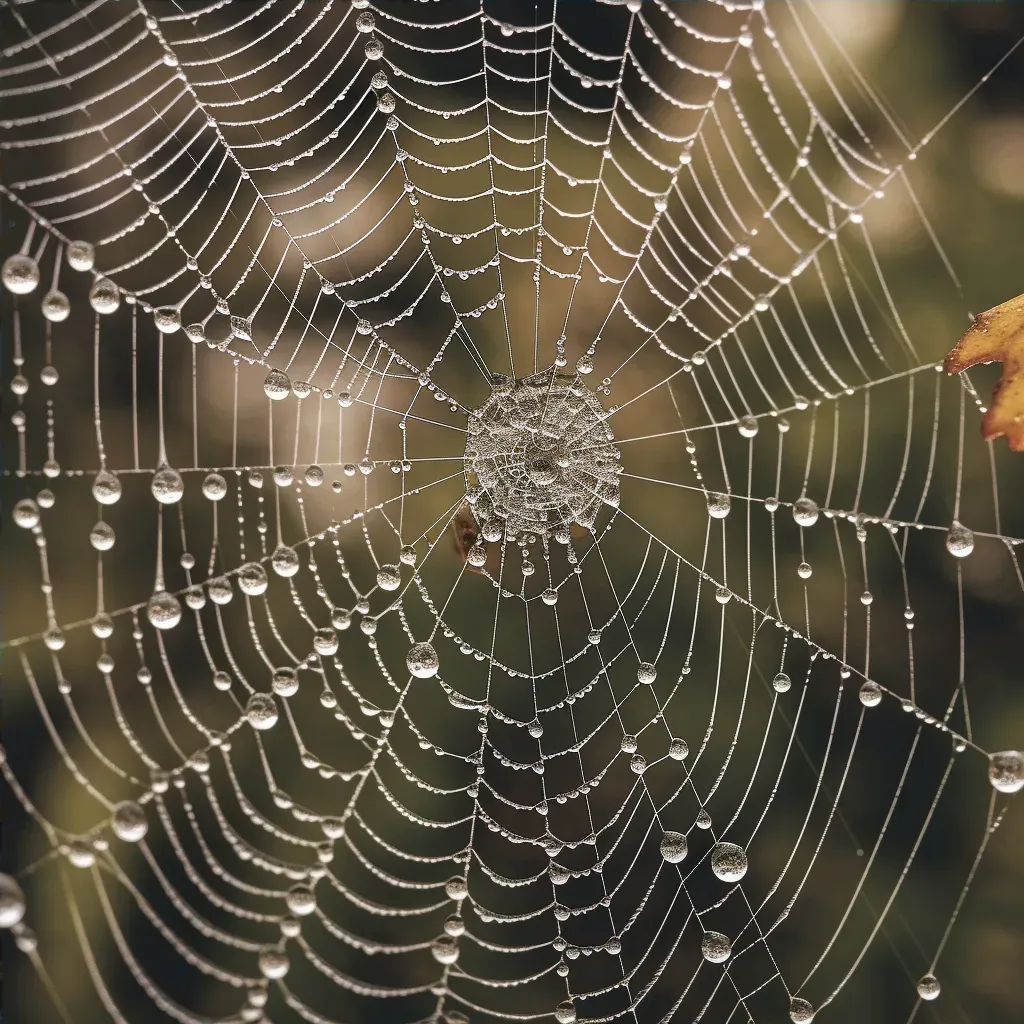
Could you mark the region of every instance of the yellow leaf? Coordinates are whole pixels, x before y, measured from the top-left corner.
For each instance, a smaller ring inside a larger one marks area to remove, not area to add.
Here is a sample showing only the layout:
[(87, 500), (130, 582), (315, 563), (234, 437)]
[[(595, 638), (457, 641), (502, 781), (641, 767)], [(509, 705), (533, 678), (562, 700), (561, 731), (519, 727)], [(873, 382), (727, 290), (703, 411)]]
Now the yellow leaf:
[(1004, 435), (1013, 451), (1024, 451), (1024, 293), (976, 316), (971, 326), (946, 358), (944, 367), (947, 374), (956, 374), (981, 363), (999, 362), (1003, 364), (1002, 374), (994, 389), (992, 402), (982, 421), (982, 435), (987, 441)]

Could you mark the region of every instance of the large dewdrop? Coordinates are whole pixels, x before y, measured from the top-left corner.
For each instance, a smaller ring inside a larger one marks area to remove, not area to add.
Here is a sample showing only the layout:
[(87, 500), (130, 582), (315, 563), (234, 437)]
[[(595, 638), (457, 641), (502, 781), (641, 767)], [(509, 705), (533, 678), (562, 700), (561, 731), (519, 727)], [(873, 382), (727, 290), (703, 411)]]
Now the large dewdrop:
[(159, 591), (152, 596), (147, 604), (147, 617), (151, 625), (160, 630), (167, 630), (172, 629), (178, 625), (181, 619), (182, 611), (180, 603), (175, 596), (165, 591)]
[(439, 661), (437, 653), (430, 643), (422, 642), (414, 645), (407, 654), (406, 663), (408, 670), (412, 676), (421, 679), (430, 678), (438, 674), (439, 667)]
[(94, 281), (90, 291), (89, 298), (90, 304), (94, 311), (102, 315), (109, 315), (115, 312), (120, 304), (120, 292), (117, 286), (107, 278), (99, 277)]
[(660, 852), (662, 857), (666, 862), (674, 864), (680, 862), (687, 857), (688, 847), (686, 836), (679, 832), (669, 831), (664, 833), (660, 845)]
[(988, 776), (992, 786), (1001, 793), (1011, 794), (1019, 792), (1024, 786), (1024, 753), (1013, 750), (993, 753), (989, 760)]
[(124, 842), (136, 843), (142, 840), (148, 831), (148, 824), (145, 812), (141, 805), (133, 801), (122, 801), (115, 806), (113, 814), (111, 826), (115, 835)]
[(245, 710), (245, 716), (250, 725), (256, 730), (263, 731), (270, 729), (277, 723), (279, 715), (277, 705), (272, 695), (264, 693), (254, 693), (249, 697)]
[(21, 888), (14, 878), (7, 874), (0, 872), (0, 929), (12, 928), (20, 922), (25, 914), (26, 906), (25, 897)]
[(746, 874), (748, 863), (746, 854), (742, 847), (732, 843), (719, 842), (711, 853), (711, 864), (712, 870), (716, 877), (725, 882), (734, 883), (740, 881)]
[(20, 254), (16, 254), (7, 258), (3, 264), (2, 271), (2, 279), (4, 287), (14, 295), (22, 295), (31, 293), (38, 286), (40, 279), (40, 270), (35, 260), (28, 256)]

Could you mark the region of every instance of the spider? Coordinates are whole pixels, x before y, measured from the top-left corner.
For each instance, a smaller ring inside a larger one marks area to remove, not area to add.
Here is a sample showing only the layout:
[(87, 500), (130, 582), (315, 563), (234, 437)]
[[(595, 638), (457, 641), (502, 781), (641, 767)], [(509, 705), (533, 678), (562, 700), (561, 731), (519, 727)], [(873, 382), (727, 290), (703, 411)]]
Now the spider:
[(482, 575), (489, 564), (495, 560), (495, 555), (501, 556), (498, 548), (488, 549), (486, 561), (481, 565), (474, 565), (470, 558), (470, 551), (478, 545), (486, 549), (486, 544), (479, 537), (479, 531), (477, 525), (468, 513), (461, 511), (456, 513), (451, 522), (454, 548), (467, 570)]

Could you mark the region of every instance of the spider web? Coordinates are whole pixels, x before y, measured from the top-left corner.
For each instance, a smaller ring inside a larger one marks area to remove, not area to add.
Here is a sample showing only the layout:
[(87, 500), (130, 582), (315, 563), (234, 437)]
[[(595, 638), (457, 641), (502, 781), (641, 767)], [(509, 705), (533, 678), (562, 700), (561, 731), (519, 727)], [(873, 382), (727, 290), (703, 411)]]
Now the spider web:
[[(3, 916), (24, 956), (8, 974), (27, 989), (35, 976), (47, 1019), (216, 1021), (773, 1020), (839, 1013), (867, 974), (899, 962), (906, 995), (885, 1019), (912, 1019), (940, 991), (941, 959), (989, 838), (1022, 777), (1020, 754), (990, 754), (973, 735), (967, 682), (976, 652), (963, 616), (963, 567), (981, 557), (1021, 572), (999, 495), (996, 457), (973, 436), (980, 398), (966, 377), (949, 381), (901, 317), (871, 215), (896, 195), (930, 233), (907, 172), (922, 147), (877, 98), (810, 5), (544, 2), (150, 4), (5, 5), (3, 10), (4, 196), (24, 243), (3, 271), (11, 302), (14, 413), (12, 573), (27, 594), (9, 612), (6, 781), (22, 814), (15, 881), (4, 876)], [(972, 834), (952, 884), (911, 927), (900, 909), (919, 854), (951, 823)], [(933, 235), (934, 279), (953, 274)]]

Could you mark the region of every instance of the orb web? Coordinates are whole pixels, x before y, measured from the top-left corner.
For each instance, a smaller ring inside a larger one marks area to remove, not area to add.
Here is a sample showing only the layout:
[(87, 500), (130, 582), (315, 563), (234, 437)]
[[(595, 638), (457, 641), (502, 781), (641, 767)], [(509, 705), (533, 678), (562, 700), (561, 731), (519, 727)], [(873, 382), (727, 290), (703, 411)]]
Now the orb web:
[[(895, 975), (885, 1019), (908, 1020), (964, 982), (948, 949), (991, 840), (1024, 779), (1020, 752), (991, 750), (985, 631), (963, 610), (986, 576), (1020, 608), (1020, 512), (1000, 497), (1012, 468), (976, 437), (981, 400), (969, 377), (942, 377), (937, 332), (893, 278), (884, 243), (894, 222), (915, 225), (935, 281), (952, 273), (913, 181), (949, 118), (915, 142), (876, 96), (814, 5), (541, 2), (153, 4), (99, 0), (88, 5), (5, 4), (0, 8), (5, 312), (10, 327), (4, 548), (19, 598), (6, 609), (5, 753), (13, 874), (0, 876), (0, 925), (15, 933), (17, 993), (31, 1019), (146, 1021), (587, 1021), (864, 1019), (864, 979)], [(948, 866), (941, 892), (916, 879), (922, 855)], [(927, 298), (962, 317), (954, 288)]]

